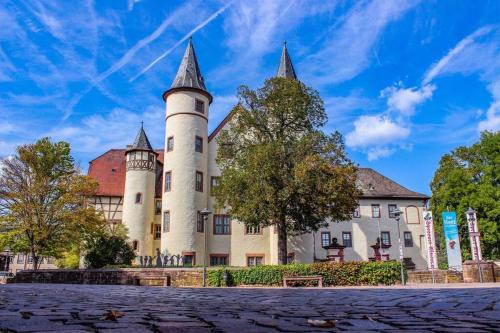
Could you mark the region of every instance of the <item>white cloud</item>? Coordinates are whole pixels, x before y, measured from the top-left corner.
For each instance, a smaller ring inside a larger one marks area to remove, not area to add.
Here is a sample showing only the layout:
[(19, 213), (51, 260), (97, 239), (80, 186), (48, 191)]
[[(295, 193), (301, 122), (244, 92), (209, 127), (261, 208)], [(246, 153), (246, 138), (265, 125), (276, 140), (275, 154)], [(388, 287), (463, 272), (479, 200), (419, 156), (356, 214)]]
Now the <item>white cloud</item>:
[(500, 130), (500, 80), (498, 80), (489, 85), (488, 88), (492, 94), (493, 100), (486, 112), (486, 119), (479, 122), (478, 127), (478, 131), (484, 131), (486, 130), (495, 132)]
[(373, 116), (360, 116), (354, 123), (354, 130), (346, 135), (346, 144), (352, 148), (365, 148), (371, 146), (377, 146), (381, 147), (390, 144), (398, 144), (409, 136), (410, 130), (402, 125), (395, 122), (383, 115), (377, 115)]
[(367, 157), (368, 161), (372, 161), (376, 160), (380, 158), (387, 157), (391, 155), (395, 152), (395, 148), (383, 147), (376, 147), (369, 149), (367, 152)]
[(398, 86), (398, 85), (386, 88), (380, 92), (381, 97), (387, 98), (387, 105), (389, 109), (397, 111), (406, 116), (410, 116), (414, 114), (416, 106), (431, 98), (436, 86), (432, 84), (427, 84), (419, 88), (414, 87), (410, 88), (405, 88)]

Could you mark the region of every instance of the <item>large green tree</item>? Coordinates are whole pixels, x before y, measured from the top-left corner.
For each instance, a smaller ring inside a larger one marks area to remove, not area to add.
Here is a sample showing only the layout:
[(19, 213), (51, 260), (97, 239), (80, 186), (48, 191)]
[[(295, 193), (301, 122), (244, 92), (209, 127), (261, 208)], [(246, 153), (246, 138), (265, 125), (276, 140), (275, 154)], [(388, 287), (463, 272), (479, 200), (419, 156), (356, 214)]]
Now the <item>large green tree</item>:
[(0, 248), (9, 247), (15, 252), (31, 253), (33, 260), (33, 268), (38, 269), (41, 257), (61, 257), (64, 252), (70, 251), (74, 244), (82, 244), (86, 237), (91, 237), (101, 233), (105, 227), (105, 223), (101, 216), (91, 207), (86, 204), (86, 198), (95, 194), (98, 185), (88, 177), (81, 174), (70, 154), (70, 145), (65, 142), (53, 142), (48, 138), (43, 138), (33, 144), (18, 146), (16, 155), (3, 161), (0, 179)]
[(431, 184), (432, 196), (430, 203), (437, 224), (436, 231), (441, 241), (441, 249), (445, 249), (444, 245), (441, 215), (443, 211), (456, 211), (462, 252), (465, 259), (471, 259), (471, 254), (467, 223), (465, 212), (470, 207), (477, 211), (477, 215), (482, 242), (483, 256), (488, 259), (500, 259), (500, 147), (500, 133), (482, 132), (479, 142), (469, 147), (462, 146), (443, 156), (440, 161)]
[(273, 78), (265, 81), (264, 87), (254, 91), (243, 85), (238, 91), (239, 104), (234, 108), (228, 130), (222, 131), (217, 140), (219, 147), (217, 162), (221, 170), (221, 178), (218, 187), (214, 190), (218, 208), (225, 207), (233, 217), (249, 226), (259, 226), (264, 227), (273, 225), (277, 228), (278, 242), (278, 260), (281, 265), (287, 263), (287, 236), (315, 231), (326, 224), (325, 220), (340, 221), (349, 220), (357, 204), (359, 192), (356, 186), (356, 168), (346, 155), (341, 135), (337, 132), (329, 136), (321, 131), (327, 119), (323, 103), (317, 92), (297, 80), (285, 78)]

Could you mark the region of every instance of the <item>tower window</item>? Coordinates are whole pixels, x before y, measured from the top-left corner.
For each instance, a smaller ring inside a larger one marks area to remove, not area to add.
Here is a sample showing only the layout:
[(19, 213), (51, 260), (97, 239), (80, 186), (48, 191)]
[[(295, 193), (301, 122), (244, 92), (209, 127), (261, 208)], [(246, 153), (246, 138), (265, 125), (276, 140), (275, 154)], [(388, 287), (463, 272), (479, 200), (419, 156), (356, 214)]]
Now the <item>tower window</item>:
[(162, 206), (162, 201), (160, 200), (156, 200), (155, 205), (155, 213), (156, 215), (160, 215), (161, 214)]
[(132, 244), (132, 246), (134, 251), (138, 251), (139, 247), (139, 242), (136, 240), (134, 240)]
[(203, 153), (203, 138), (198, 136), (196, 136), (195, 139), (195, 152)]
[(155, 240), (157, 240), (161, 238), (161, 224), (155, 224), (154, 237)]
[(195, 102), (195, 111), (202, 113), (204, 113), (204, 102), (202, 100), (196, 99)]
[(200, 211), (197, 211), (197, 232), (204, 232), (204, 220), (203, 216)]
[(163, 222), (163, 232), (169, 232), (170, 230), (170, 211), (164, 211)]
[(167, 152), (169, 152), (173, 151), (174, 147), (174, 137), (168, 137), (167, 142)]
[(136, 193), (135, 202), (137, 204), (141, 204), (142, 202), (142, 193)]
[(195, 190), (199, 192), (203, 192), (203, 173), (198, 171), (197, 170), (195, 177)]
[(167, 192), (171, 191), (172, 181), (172, 175), (171, 171), (167, 171), (169, 172), (165, 172), (165, 187), (164, 191)]

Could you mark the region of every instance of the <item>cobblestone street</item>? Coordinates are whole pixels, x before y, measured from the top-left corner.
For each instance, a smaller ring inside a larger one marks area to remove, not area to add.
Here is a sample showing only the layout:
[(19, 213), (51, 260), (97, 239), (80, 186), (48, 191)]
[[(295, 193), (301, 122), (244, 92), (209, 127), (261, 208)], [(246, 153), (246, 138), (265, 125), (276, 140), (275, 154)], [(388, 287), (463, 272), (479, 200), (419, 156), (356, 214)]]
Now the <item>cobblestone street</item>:
[(219, 289), (175, 288), (87, 285), (12, 284), (0, 286), (0, 332), (38, 332), (43, 331), (76, 332), (200, 332), (293, 332), (348, 331), (393, 332), (403, 331), (422, 332), (500, 332), (500, 286), (490, 285), (485, 288), (460, 288), (456, 287), (436, 288), (410, 287), (404, 289), (393, 287), (379, 288), (309, 289), (257, 289), (241, 288)]

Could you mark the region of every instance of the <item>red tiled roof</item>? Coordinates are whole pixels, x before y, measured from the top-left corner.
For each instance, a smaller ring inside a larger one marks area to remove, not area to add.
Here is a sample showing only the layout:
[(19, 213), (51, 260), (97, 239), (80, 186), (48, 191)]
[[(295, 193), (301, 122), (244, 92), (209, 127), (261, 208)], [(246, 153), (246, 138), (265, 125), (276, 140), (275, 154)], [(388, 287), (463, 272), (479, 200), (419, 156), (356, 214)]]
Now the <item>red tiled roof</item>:
[[(125, 157), (126, 149), (111, 149), (90, 162), (89, 163), (88, 175), (100, 184), (96, 195), (105, 196), (118, 196), (122, 197), (124, 193), (125, 177), (126, 170)], [(162, 172), (158, 172), (156, 179), (156, 193), (157, 197), (161, 196), (161, 176)], [(155, 150), (158, 154), (157, 161), (163, 165), (163, 150)]]

